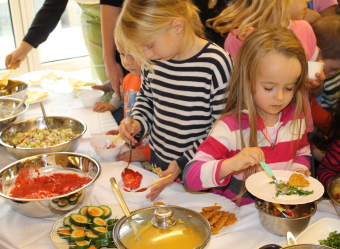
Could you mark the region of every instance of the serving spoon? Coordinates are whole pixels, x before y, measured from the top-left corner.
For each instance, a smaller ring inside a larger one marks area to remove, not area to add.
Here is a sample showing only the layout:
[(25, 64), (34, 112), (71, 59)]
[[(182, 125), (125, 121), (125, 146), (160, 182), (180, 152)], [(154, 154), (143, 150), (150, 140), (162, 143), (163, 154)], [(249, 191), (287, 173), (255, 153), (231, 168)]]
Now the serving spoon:
[(51, 131), (49, 127), (47, 118), (44, 106), (42, 102), (41, 101), (40, 105), (43, 115), (44, 120), (47, 128), (49, 131), (50, 133)]
[(8, 84), (8, 82), (9, 76), (13, 69), (17, 66), (20, 61), (17, 61), (9, 70), (5, 75), (0, 81), (0, 88), (3, 88), (7, 86)]

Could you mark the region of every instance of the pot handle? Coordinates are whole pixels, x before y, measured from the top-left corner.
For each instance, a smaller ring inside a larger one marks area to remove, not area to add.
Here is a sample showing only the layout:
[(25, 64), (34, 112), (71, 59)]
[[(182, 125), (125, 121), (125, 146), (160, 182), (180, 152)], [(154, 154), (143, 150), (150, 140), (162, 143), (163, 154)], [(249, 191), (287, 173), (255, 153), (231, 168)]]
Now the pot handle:
[(281, 249), (282, 247), (278, 245), (274, 244), (270, 244), (263, 246), (260, 248), (258, 249)]

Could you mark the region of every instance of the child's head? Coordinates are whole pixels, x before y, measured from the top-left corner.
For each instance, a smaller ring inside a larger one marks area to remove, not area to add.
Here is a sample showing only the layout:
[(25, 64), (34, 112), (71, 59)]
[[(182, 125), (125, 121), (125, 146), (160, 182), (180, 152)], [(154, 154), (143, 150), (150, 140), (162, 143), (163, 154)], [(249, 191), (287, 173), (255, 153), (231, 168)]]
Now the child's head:
[[(303, 111), (303, 90), (307, 75), (307, 63), (303, 47), (292, 31), (275, 25), (269, 25), (255, 30), (246, 38), (239, 51), (229, 84), (229, 91), (226, 106), (223, 113), (225, 114), (236, 113), (238, 116), (245, 108), (249, 113), (250, 127), (256, 132), (256, 115), (261, 116), (264, 121), (271, 118), (271, 115), (277, 115), (291, 102), (295, 103), (295, 114), (294, 121)], [(257, 146), (257, 138), (255, 133), (252, 141), (256, 144), (250, 144), (250, 146)]]
[(319, 58), (317, 59), (323, 60), (325, 64), (325, 70), (324, 68), (325, 75), (335, 75), (340, 68), (340, 16), (336, 15), (327, 16), (320, 18), (312, 24), (313, 29), (316, 36), (317, 41), (317, 45), (320, 49)]
[(115, 37), (123, 44), (125, 48), (134, 58), (138, 62), (145, 65), (150, 66), (150, 60), (165, 59), (173, 53), (178, 53), (187, 45), (194, 42), (195, 36), (204, 37), (204, 28), (200, 20), (197, 7), (189, 0), (130, 0), (125, 1), (115, 29)]
[(266, 25), (273, 24), (282, 27), (288, 27), (291, 19), (303, 19), (307, 6), (307, 2), (311, 0), (236, 0), (232, 5), (221, 12), (220, 15), (207, 21), (207, 26), (211, 26), (214, 30), (222, 35), (225, 35), (238, 27), (239, 31), (238, 33), (240, 38), (243, 38), (243, 34), (247, 34), (247, 30), (251, 28), (258, 28)]
[(116, 41), (116, 48), (118, 52), (120, 55), (122, 66), (127, 70), (134, 75), (139, 76), (141, 75), (141, 65), (135, 61), (133, 57), (124, 50), (124, 46), (120, 43)]
[(306, 12), (308, 5), (307, 7), (307, 2), (309, 2), (312, 0), (294, 0), (292, 8), (290, 12), (290, 18), (293, 20), (300, 20), (304, 19)]

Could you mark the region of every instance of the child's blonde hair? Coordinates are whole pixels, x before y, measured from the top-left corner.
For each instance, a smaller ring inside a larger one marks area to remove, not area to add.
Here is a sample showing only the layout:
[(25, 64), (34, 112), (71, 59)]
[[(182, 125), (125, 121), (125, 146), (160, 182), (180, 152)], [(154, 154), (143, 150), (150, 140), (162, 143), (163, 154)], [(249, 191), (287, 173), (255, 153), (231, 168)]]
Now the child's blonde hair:
[[(301, 73), (294, 89), (294, 95), (292, 101), (294, 104), (294, 116), (291, 125), (292, 136), (297, 135), (299, 137), (304, 133), (301, 115), (305, 115), (304, 100), (305, 80), (306, 82), (308, 68), (304, 49), (296, 36), (291, 30), (274, 25), (269, 25), (257, 29), (250, 34), (245, 40), (240, 48), (229, 83), (227, 93), (226, 104), (222, 114), (221, 118), (227, 115), (235, 115), (240, 131), (241, 148), (250, 147), (258, 147), (257, 126), (257, 120), (258, 110), (254, 101), (253, 96), (256, 91), (256, 81), (261, 62), (265, 55), (269, 53), (277, 53), (288, 58), (295, 58), (301, 63)], [(247, 110), (249, 114), (249, 126), (250, 132), (249, 137), (249, 141), (245, 142), (241, 122), (241, 117), (243, 108)], [(250, 175), (256, 172), (257, 167), (249, 167), (244, 173), (244, 180)], [(243, 195), (246, 189), (242, 186), (239, 198)]]
[(207, 20), (207, 26), (212, 28), (223, 36), (237, 28), (238, 28), (238, 38), (243, 39), (250, 27), (257, 28), (270, 24), (273, 24), (282, 27), (288, 27), (291, 19), (290, 14), (294, 1), (295, 0), (236, 0), (233, 4), (222, 11), (218, 17)]
[(197, 7), (193, 4), (191, 0), (130, 0), (124, 2), (122, 10), (119, 16), (115, 30), (115, 36), (117, 41), (124, 45), (126, 51), (128, 51), (138, 63), (146, 65), (151, 70), (151, 61), (145, 57), (142, 47), (148, 44), (170, 28), (175, 19), (182, 19), (184, 23), (184, 39), (182, 44), (183, 48), (184, 46), (194, 42), (195, 36), (204, 37), (204, 28), (199, 16)]

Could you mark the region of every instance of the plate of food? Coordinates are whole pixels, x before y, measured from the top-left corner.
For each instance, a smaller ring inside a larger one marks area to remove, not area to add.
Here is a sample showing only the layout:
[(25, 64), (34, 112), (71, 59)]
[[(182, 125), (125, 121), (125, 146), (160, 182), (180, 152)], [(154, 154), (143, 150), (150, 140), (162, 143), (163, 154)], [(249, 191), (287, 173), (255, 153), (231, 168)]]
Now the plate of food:
[[(112, 232), (114, 225), (119, 219), (125, 215), (122, 208), (119, 204), (105, 204), (107, 205), (89, 206), (84, 206), (80, 209), (74, 210), (66, 214), (66, 215), (55, 222), (50, 233), (50, 237), (52, 241), (56, 248), (61, 249), (72, 249), (76, 245), (70, 245), (69, 242), (70, 237), (83, 236), (79, 233), (72, 233), (72, 227), (74, 222), (70, 221), (73, 219), (78, 222), (82, 222), (84, 225), (84, 230), (83, 234), (89, 239), (84, 241), (90, 241), (91, 236), (96, 237), (95, 235), (96, 231), (91, 231), (97, 229), (98, 227), (102, 227), (112, 234)], [(85, 221), (78, 221), (78, 215), (81, 215), (79, 219), (85, 217), (92, 219), (92, 223)], [(106, 226), (92, 226), (90, 225), (95, 222), (102, 222), (106, 223)], [(128, 208), (132, 211), (137, 208), (131, 207)], [(80, 224), (77, 229), (81, 230), (82, 225)], [(87, 213), (89, 212), (94, 215), (93, 217)], [(114, 246), (110, 244), (105, 247), (110, 247)], [(99, 219), (94, 220), (95, 216)], [(74, 240), (78, 240), (75, 237)]]
[(298, 244), (308, 244), (325, 245), (336, 248), (335, 246), (330, 243), (337, 243), (339, 249), (340, 243), (340, 220), (331, 218), (324, 218), (319, 220), (305, 229), (296, 239)]
[[(272, 170), (275, 177), (285, 186), (287, 186), (287, 192), (282, 194), (278, 194), (275, 188), (275, 185), (272, 178), (264, 171), (258, 172), (248, 177), (245, 183), (247, 190), (253, 195), (263, 200), (276, 203), (285, 204), (302, 204), (314, 201), (318, 199), (322, 196), (324, 192), (324, 188), (322, 184), (316, 179), (312, 177), (306, 177), (302, 174), (296, 172), (285, 170)], [(289, 184), (290, 179), (294, 179), (294, 181), (300, 181), (303, 183), (302, 186), (297, 185)]]
[(65, 72), (57, 70), (42, 70), (40, 71), (36, 71), (24, 74), (19, 77), (19, 79), (29, 83), (31, 85), (39, 85), (43, 82), (48, 82), (65, 80), (66, 78), (66, 76)]
[(223, 196), (217, 195), (212, 193), (196, 194), (188, 194), (182, 199), (186, 201), (179, 202), (178, 197), (174, 196), (170, 198), (165, 198), (161, 201), (167, 205), (174, 205), (184, 207), (195, 211), (202, 214), (208, 220), (211, 225), (212, 233), (212, 238), (225, 234), (232, 230), (239, 222), (238, 208), (235, 203), (228, 199)]
[(26, 101), (27, 103), (31, 105), (34, 104), (39, 103), (45, 100), (49, 97), (49, 92), (43, 89), (35, 88), (30, 88), (26, 90), (26, 93), (28, 97)]

